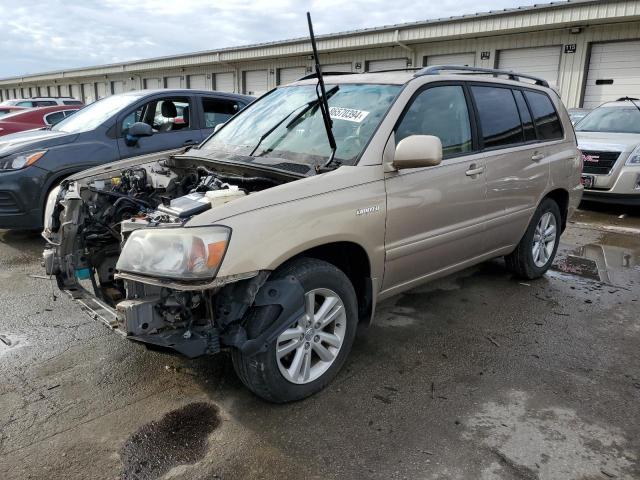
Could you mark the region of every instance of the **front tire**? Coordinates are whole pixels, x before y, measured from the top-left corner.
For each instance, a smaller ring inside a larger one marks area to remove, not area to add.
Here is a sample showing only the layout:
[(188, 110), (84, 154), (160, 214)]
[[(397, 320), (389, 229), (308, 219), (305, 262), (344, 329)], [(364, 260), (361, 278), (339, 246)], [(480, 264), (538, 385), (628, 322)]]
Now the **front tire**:
[(553, 199), (547, 198), (541, 202), (532, 218), (527, 231), (514, 251), (505, 257), (507, 267), (519, 277), (526, 279), (533, 279), (538, 278), (545, 274), (553, 262), (559, 243), (561, 224), (561, 214), (557, 203)]
[[(266, 351), (248, 357), (236, 349), (232, 353), (233, 365), (240, 379), (252, 392), (266, 400), (277, 403), (299, 400), (322, 390), (335, 376), (343, 365), (352, 347), (357, 327), (357, 299), (353, 286), (344, 273), (332, 264), (312, 258), (300, 258), (286, 264), (273, 274), (274, 279), (293, 276), (299, 281), (305, 291), (305, 314), (286, 329), (278, 338), (268, 345)], [(249, 338), (255, 338), (279, 315), (279, 307), (268, 306), (250, 309), (244, 321)]]

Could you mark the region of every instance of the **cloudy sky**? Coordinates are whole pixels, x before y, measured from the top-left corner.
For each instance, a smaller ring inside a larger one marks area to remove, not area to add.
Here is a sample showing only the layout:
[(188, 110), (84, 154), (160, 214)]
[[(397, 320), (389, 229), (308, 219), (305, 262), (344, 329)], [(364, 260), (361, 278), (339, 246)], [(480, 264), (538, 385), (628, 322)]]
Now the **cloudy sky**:
[(235, 0), (0, 0), (0, 78), (5, 77), (61, 69), (94, 65), (300, 37), (308, 34), (304, 15), (307, 10), (311, 11), (316, 33), (321, 34), (413, 21), (438, 18), (533, 4), (542, 0), (445, 0), (416, 2), (412, 0), (257, 0), (252, 2)]

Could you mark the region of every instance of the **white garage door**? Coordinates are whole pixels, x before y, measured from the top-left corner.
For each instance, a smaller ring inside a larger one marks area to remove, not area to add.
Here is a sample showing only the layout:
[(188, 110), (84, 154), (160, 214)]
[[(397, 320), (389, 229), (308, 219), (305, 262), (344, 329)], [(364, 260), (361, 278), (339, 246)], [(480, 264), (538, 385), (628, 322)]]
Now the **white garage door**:
[(290, 68), (282, 68), (278, 70), (278, 85), (285, 85), (294, 82), (305, 75), (306, 69), (305, 67), (292, 67)]
[(198, 89), (202, 90), (206, 89), (206, 75), (202, 74), (203, 75), (191, 75), (188, 77), (189, 81), (189, 88), (194, 89)]
[(117, 94), (125, 92), (124, 81), (113, 81), (111, 82), (112, 90), (113, 94)]
[(559, 46), (552, 46), (550, 47), (545, 47), (527, 48), (504, 50), (499, 51), (498, 57), (499, 61), (499, 68), (531, 75), (547, 80), (550, 85), (557, 86), (558, 81), (561, 47)]
[(147, 89), (157, 89), (161, 88), (161, 82), (160, 78), (148, 78), (144, 80), (144, 88)]
[(107, 84), (103, 82), (101, 82), (96, 84), (97, 90), (97, 99), (100, 99), (105, 97), (108, 95), (107, 90)]
[(74, 99), (81, 100), (82, 100), (81, 87), (80, 85), (76, 84), (72, 85), (71, 86), (71, 95)]
[(69, 86), (67, 85), (60, 85), (59, 90), (60, 88), (60, 96), (62, 96), (66, 97), (70, 96)]
[(261, 95), (268, 90), (268, 74), (267, 70), (257, 70), (255, 71), (245, 71), (244, 74), (245, 81), (244, 84), (244, 93), (257, 96)]
[(583, 104), (584, 108), (593, 108), (607, 101), (612, 101), (625, 96), (640, 98), (640, 41), (597, 43), (592, 46)]
[(225, 92), (235, 92), (235, 78), (233, 72), (229, 72), (225, 73), (219, 73), (215, 74), (215, 82), (214, 89), (218, 91)]
[(371, 61), (367, 62), (367, 72), (373, 72), (387, 70), (399, 69), (403, 69), (407, 68), (407, 58), (399, 58), (397, 59), (379, 60)]
[(42, 86), (40, 87), (38, 87), (39, 95), (40, 96), (45, 97), (49, 96), (48, 87)]
[(182, 86), (182, 77), (180, 76), (174, 76), (170, 77), (165, 77), (165, 82), (166, 88), (177, 89), (181, 88)]
[(94, 84), (92, 83), (84, 83), (83, 85), (82, 83), (83, 100), (86, 105), (95, 101), (95, 93)]
[(337, 64), (332, 64), (322, 65), (322, 70), (325, 72), (351, 72), (352, 70), (352, 64), (350, 63), (339, 63)]
[(432, 55), (425, 57), (425, 61), (423, 63), (425, 66), (442, 65), (467, 66), (475, 66), (475, 55), (474, 51), (469, 53), (446, 54), (436, 55)]

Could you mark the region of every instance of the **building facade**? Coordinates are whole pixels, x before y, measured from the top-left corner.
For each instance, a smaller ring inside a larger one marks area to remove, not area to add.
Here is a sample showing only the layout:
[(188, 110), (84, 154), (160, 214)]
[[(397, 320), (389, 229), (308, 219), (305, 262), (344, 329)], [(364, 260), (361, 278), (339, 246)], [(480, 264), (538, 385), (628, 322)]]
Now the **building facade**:
[[(623, 96), (640, 97), (640, 0), (574, 0), (443, 19), (410, 23), (318, 36), (318, 46), (324, 71), (360, 72), (443, 64), (498, 68), (540, 76), (554, 85), (567, 107), (592, 107)], [(115, 64), (0, 79), (0, 98), (5, 99), (41, 96), (71, 96), (89, 103), (103, 97), (125, 91), (147, 88), (200, 88), (259, 95), (277, 86), (291, 82), (311, 71), (313, 61), (310, 42), (304, 38)]]

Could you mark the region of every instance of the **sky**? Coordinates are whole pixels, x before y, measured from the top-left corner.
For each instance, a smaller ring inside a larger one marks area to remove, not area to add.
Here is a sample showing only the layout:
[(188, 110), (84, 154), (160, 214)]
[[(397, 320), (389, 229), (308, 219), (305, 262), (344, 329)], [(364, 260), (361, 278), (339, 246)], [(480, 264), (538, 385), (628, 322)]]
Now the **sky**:
[(0, 78), (63, 69), (96, 65), (294, 38), (308, 35), (305, 12), (311, 11), (316, 35), (356, 29), (445, 17), (534, 4), (542, 0), (447, 0), (430, 1), (402, 0), (258, 0), (251, 2), (234, 0), (0, 0)]

